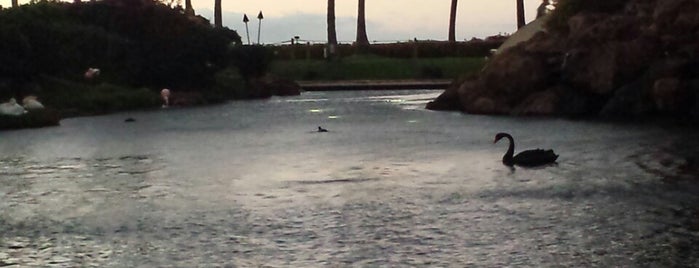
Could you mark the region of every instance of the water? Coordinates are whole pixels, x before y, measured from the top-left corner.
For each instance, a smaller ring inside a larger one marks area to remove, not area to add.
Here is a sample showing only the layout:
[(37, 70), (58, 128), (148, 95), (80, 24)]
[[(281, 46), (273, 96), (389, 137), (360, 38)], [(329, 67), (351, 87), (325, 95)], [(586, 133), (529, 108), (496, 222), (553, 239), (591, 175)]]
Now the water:
[[(699, 147), (695, 131), (679, 128), (570, 121), (558, 119), (529, 119), (467, 115), (423, 110), (424, 103), (440, 94), (436, 91), (370, 91), (366, 92), (307, 92), (300, 96), (259, 101), (233, 102), (217, 106), (137, 112), (62, 120), (62, 127), (0, 132), (0, 265), (73, 267), (78, 266), (121, 267), (194, 266), (265, 267), (381, 266), (480, 267), (524, 266), (537, 267), (620, 267), (699, 266), (699, 223), (694, 214), (699, 196), (692, 160)], [(494, 134), (503, 130), (514, 135), (518, 149), (553, 148), (560, 156), (558, 165), (536, 169), (509, 169), (499, 162), (507, 144), (492, 144)], [(327, 134), (314, 132), (319, 125), (330, 130)], [(123, 122), (126, 117), (136, 118), (136, 123)]]

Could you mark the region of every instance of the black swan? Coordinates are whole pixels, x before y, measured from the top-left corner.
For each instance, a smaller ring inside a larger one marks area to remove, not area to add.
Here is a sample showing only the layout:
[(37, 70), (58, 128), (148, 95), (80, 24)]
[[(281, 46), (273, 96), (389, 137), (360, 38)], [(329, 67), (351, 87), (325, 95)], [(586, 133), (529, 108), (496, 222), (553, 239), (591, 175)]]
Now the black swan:
[(318, 126), (318, 128), (317, 132), (328, 132), (328, 130), (323, 128), (320, 126)]
[(523, 151), (514, 156), (514, 142), (513, 138), (510, 134), (504, 133), (498, 133), (495, 137), (494, 143), (496, 143), (503, 138), (507, 138), (509, 141), (509, 147), (506, 153), (503, 157), (502, 161), (504, 165), (510, 166), (517, 165), (527, 167), (532, 167), (544, 165), (554, 163), (558, 157), (552, 150), (544, 150), (540, 149), (530, 150)]

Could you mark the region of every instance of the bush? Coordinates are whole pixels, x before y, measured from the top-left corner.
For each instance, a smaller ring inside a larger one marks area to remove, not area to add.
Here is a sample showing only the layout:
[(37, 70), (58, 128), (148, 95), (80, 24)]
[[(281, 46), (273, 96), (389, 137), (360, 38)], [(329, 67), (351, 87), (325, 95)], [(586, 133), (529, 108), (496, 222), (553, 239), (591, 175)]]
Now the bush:
[(0, 115), (0, 130), (8, 129), (27, 128), (34, 128), (50, 126), (55, 126), (59, 125), (60, 118), (59, 114), (56, 110), (50, 109), (42, 109), (40, 110), (34, 110), (20, 116)]
[(246, 81), (248, 81), (253, 78), (259, 77), (267, 73), (273, 59), (271, 50), (263, 46), (257, 45), (250, 46), (237, 46), (232, 51), (231, 58), (235, 66), (239, 69), (240, 73)]
[[(460, 42), (454, 43), (434, 41), (427, 41), (409, 42), (385, 44), (374, 44), (369, 47), (368, 53), (379, 56), (395, 58), (413, 58), (417, 57), (422, 58), (451, 57), (457, 56), (462, 57), (483, 57), (490, 54), (490, 50), (498, 48), (504, 41), (508, 37), (502, 36), (493, 36), (484, 40), (478, 39), (474, 39), (467, 42)], [(306, 45), (298, 44), (296, 45), (286, 45), (273, 47), (275, 58), (284, 60), (295, 59), (324, 59), (325, 44), (318, 44)], [(346, 57), (354, 55), (358, 52), (356, 47), (348, 44), (340, 44), (337, 48), (337, 55), (341, 57)]]
[(160, 106), (159, 105), (161, 101), (158, 93), (146, 88), (134, 88), (105, 83), (94, 85), (84, 84), (56, 78), (46, 78), (41, 86), (43, 89), (43, 102), (46, 106), (65, 111), (68, 115), (97, 114), (129, 109), (140, 109)]
[(238, 99), (244, 98), (248, 95), (246, 91), (247, 91), (247, 86), (243, 78), (238, 70), (233, 68), (228, 68), (230, 69), (225, 69), (216, 74), (216, 86), (215, 84), (213, 95), (217, 95), (221, 99), (235, 98)]
[(204, 20), (188, 17), (177, 10), (151, 0), (104, 0), (77, 4), (44, 1), (0, 11), (0, 61), (0, 80), (12, 85), (19, 85), (36, 80), (38, 76), (45, 75), (77, 81), (82, 80), (83, 73), (89, 66), (102, 69), (101, 81), (135, 87), (202, 89), (213, 86), (215, 73), (227, 66), (230, 45), (240, 43), (240, 38), (234, 30), (213, 28)]

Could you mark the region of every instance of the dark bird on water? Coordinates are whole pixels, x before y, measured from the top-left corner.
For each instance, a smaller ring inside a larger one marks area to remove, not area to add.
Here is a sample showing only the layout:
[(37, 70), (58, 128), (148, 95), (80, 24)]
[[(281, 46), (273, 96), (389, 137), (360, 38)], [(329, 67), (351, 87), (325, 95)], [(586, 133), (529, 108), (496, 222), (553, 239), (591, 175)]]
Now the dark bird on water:
[(134, 118), (128, 117), (130, 118), (127, 118), (123, 121), (128, 123), (132, 122), (135, 122), (136, 120)]
[(495, 137), (494, 143), (496, 143), (503, 138), (507, 138), (509, 141), (509, 147), (506, 153), (502, 159), (503, 164), (510, 166), (516, 165), (521, 166), (528, 167), (532, 167), (544, 165), (554, 163), (558, 157), (552, 150), (544, 150), (540, 149), (530, 150), (523, 151), (513, 156), (515, 144), (513, 138), (510, 134), (504, 133), (498, 133)]
[(318, 128), (317, 132), (328, 132), (328, 130), (323, 128), (320, 126), (318, 126)]

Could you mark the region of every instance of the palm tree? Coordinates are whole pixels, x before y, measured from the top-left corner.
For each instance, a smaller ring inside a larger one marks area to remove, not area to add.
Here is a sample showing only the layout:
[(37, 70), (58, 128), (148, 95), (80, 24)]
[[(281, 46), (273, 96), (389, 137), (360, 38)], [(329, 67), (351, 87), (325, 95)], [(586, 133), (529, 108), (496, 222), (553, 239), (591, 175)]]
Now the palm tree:
[(456, 16), (457, 12), (458, 0), (452, 0), (451, 3), (451, 7), (449, 25), (449, 42), (451, 43), (455, 43), (456, 41), (456, 32), (455, 34), (456, 28)]
[(185, 3), (185, 14), (193, 16), (195, 13), (192, 6), (191, 0), (186, 0)]
[(222, 28), (222, 15), (221, 4), (221, 0), (215, 0), (214, 15), (215, 27), (218, 28)]
[[(328, 43), (328, 57), (331, 58), (335, 52), (335, 49), (337, 45), (337, 39), (335, 21), (335, 0), (328, 0), (327, 15), (327, 21)], [(219, 1), (221, 0), (216, 0)]]
[(522, 27), (526, 24), (525, 21), (524, 5), (524, 1), (522, 0), (517, 0), (517, 25), (518, 29)]
[(365, 0), (358, 0), (358, 10), (357, 29), (356, 44), (360, 51), (361, 52), (367, 51), (370, 44), (368, 40), (366, 29), (365, 8)]
[(12, 0), (11, 2), (12, 4), (13, 9), (14, 7), (18, 7), (18, 0)]

